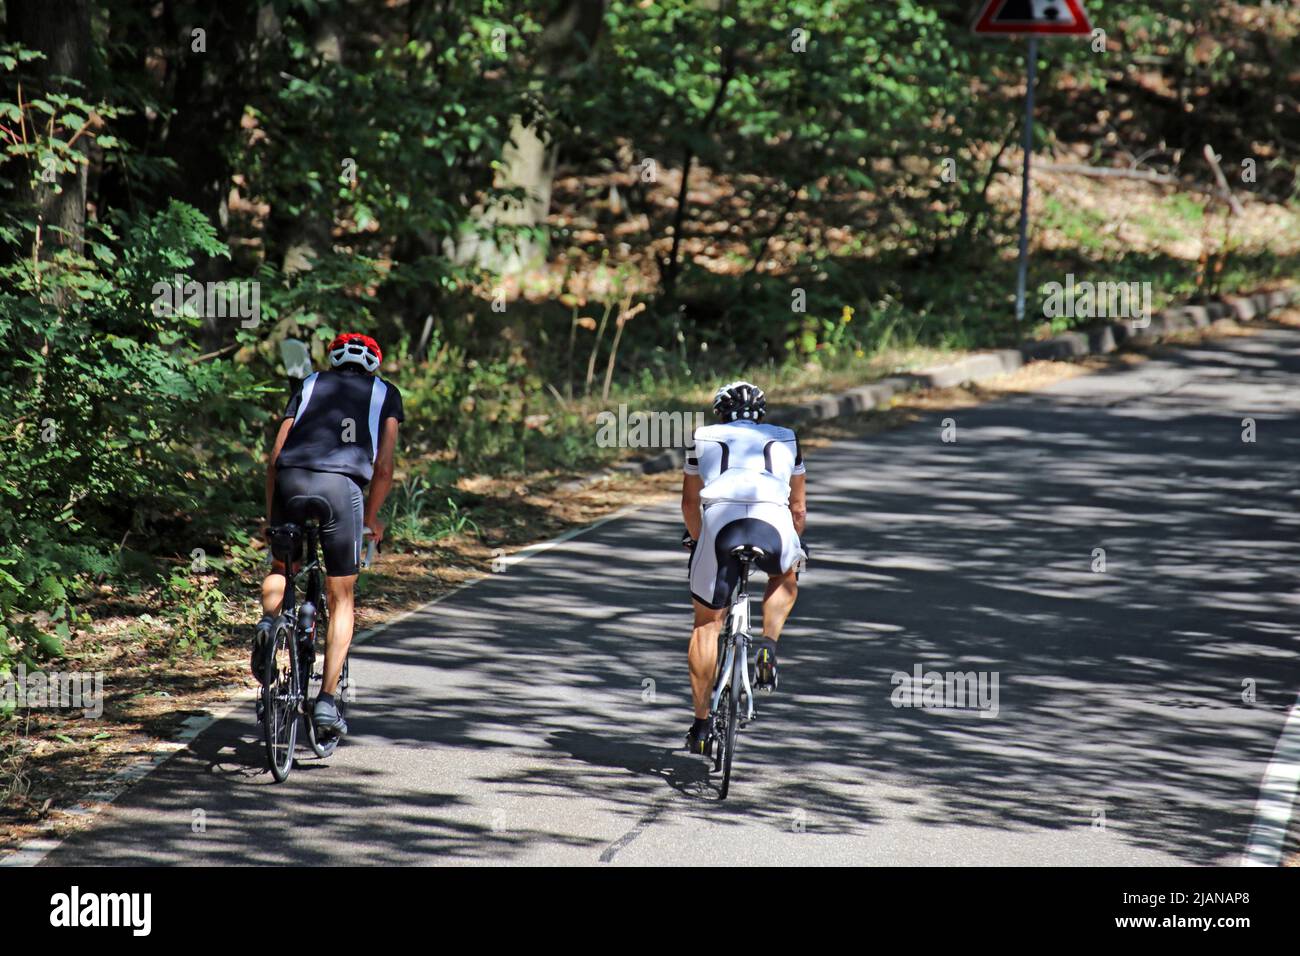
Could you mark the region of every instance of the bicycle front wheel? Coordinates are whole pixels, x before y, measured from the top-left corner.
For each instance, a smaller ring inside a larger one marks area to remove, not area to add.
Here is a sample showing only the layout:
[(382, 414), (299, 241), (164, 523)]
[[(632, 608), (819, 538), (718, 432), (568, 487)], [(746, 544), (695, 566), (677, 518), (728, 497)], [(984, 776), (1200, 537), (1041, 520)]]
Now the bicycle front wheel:
[(267, 656), (265, 677), (262, 690), (264, 719), (263, 730), (268, 762), (276, 782), (282, 782), (287, 779), (292, 769), (301, 699), (298, 659), (289, 626), (282, 621), (273, 632), (271, 652)]

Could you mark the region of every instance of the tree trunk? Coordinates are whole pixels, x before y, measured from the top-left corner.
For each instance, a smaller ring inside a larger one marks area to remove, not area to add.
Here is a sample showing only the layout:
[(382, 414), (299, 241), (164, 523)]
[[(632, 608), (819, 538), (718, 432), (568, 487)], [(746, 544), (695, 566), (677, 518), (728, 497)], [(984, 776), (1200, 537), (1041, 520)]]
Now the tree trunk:
[[(236, 137), (247, 100), (250, 46), (258, 31), (258, 10), (256, 4), (244, 0), (216, 4), (192, 21), (193, 10), (169, 0), (163, 7), (162, 27), (169, 73), (175, 76), (170, 98), (177, 111), (168, 122), (161, 150), (176, 163), (177, 174), (172, 195), (200, 210), (214, 222), (225, 220), (231, 173), (225, 150), (213, 148), (214, 143), (225, 143)], [(193, 31), (202, 29), (202, 52), (194, 49), (199, 40)]]
[[(88, 60), (90, 53), (90, 26), (88, 0), (11, 0), (6, 4), (9, 40), (45, 54), (45, 59), (32, 64), (42, 88), (23, 91), (26, 100), (57, 92), (89, 98), (85, 90), (65, 78), (84, 84), (88, 76)], [(39, 256), (48, 260), (60, 246), (80, 254), (84, 246), (88, 171), (88, 164), (82, 163), (76, 172), (62, 175), (57, 184), (62, 189), (56, 193), (53, 183), (37, 182), (31, 193), (41, 227)], [(86, 155), (89, 142), (83, 137), (73, 148)]]
[[(176, 173), (170, 184), (171, 196), (197, 209), (219, 228), (228, 226), (231, 171), (227, 151), (213, 146), (231, 142), (240, 134), (240, 124), (251, 86), (256, 82), (249, 52), (258, 33), (259, 5), (251, 0), (234, 0), (212, 5), (197, 16), (194, 6), (174, 0), (166, 0), (158, 7), (157, 26), (166, 63), (167, 93), (175, 111), (166, 121), (158, 145), (159, 152), (174, 161)], [(202, 321), (202, 349), (217, 350), (233, 342), (240, 324), (206, 314)], [(198, 281), (224, 281), (233, 277), (229, 261), (218, 259), (199, 260), (190, 272)]]
[[(553, 181), (558, 158), (558, 145), (545, 140), (535, 125), (526, 125), (520, 116), (512, 118), (511, 141), (503, 150), (503, 166), (496, 183), (498, 188), (526, 190), (527, 200), (521, 204), (501, 202), (492, 203), (478, 215), (477, 229), (456, 241), (453, 256), (457, 262), (473, 262), (498, 274), (523, 271), (546, 253), (545, 242), (521, 241), (515, 250), (501, 250), (490, 241), (479, 241), (476, 230), (501, 225), (535, 227), (543, 224), (548, 214)], [(561, 76), (587, 60), (597, 40), (603, 22), (606, 0), (561, 0), (540, 37), (537, 70), (544, 76)]]

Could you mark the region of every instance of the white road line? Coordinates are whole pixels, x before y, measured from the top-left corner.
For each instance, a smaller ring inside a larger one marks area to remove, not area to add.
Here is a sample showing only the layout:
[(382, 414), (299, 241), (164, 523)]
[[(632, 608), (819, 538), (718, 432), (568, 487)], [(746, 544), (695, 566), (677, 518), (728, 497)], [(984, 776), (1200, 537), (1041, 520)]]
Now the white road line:
[[(213, 725), (256, 698), (256, 689), (235, 685), (232, 690), (236, 697), (208, 714), (188, 718), (182, 725), (182, 730), (173, 740), (159, 743), (153, 753), (138, 758), (112, 776), (100, 790), (88, 796), (85, 801), (62, 812), (77, 816), (94, 817), (129, 789), (142, 780)], [(592, 523), (566, 532), (549, 541), (526, 547), (508, 556), (495, 560), (504, 562), (502, 571), (607, 523), (629, 515), (652, 503), (625, 507)], [(39, 865), (46, 856), (61, 845), (65, 838), (49, 836), (48, 832), (22, 843), (12, 852), (0, 858), (0, 867), (29, 867)], [(361, 643), (490, 577), (485, 575), (467, 581), (418, 607), (397, 615), (386, 622), (355, 635), (353, 644)]]
[(1279, 866), (1293, 813), (1297, 789), (1300, 784), (1300, 696), (1291, 708), (1268, 767), (1261, 782), (1254, 823), (1240, 863), (1244, 866)]
[(551, 549), (578, 536), (612, 521), (625, 517), (654, 504), (654, 502), (644, 504), (627, 506), (588, 525), (564, 533), (549, 541), (526, 547), (511, 555), (498, 559), (504, 563), (504, 569)]

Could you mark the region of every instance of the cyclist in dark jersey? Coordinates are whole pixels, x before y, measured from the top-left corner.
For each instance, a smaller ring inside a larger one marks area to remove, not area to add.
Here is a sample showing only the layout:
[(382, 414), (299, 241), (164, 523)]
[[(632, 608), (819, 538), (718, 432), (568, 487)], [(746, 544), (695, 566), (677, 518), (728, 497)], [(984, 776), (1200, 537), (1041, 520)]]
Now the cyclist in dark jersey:
[[(313, 709), (313, 720), (320, 731), (341, 736), (348, 731), (333, 697), (353, 634), (354, 588), (359, 568), (363, 531), (380, 544), (386, 529), (378, 514), (391, 487), (398, 428), (404, 417), (399, 389), (376, 375), (382, 356), (378, 344), (366, 335), (344, 333), (329, 345), (331, 370), (310, 375), (288, 405), (269, 458), (266, 491), (269, 524), (318, 519), (326, 573), (326, 590), (330, 611), (322, 689)], [(260, 680), (274, 617), (281, 607), (285, 585), (284, 563), (277, 560), (262, 584), (263, 617), (256, 628), (252, 659), (253, 674)]]

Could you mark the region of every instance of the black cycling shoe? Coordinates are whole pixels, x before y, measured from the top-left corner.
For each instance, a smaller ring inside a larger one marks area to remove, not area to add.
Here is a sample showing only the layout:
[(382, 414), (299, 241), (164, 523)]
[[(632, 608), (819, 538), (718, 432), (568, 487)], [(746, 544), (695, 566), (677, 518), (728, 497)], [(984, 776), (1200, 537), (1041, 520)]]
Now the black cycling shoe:
[(344, 737), (348, 731), (347, 723), (339, 711), (333, 696), (322, 693), (316, 700), (313, 710), (313, 721), (318, 735), (324, 737)]
[(757, 640), (754, 668), (756, 686), (758, 690), (771, 691), (776, 690), (778, 681), (777, 670), (776, 641), (765, 637)]
[(275, 619), (273, 615), (265, 614), (255, 627), (250, 660), (250, 666), (253, 676), (261, 683), (265, 683), (265, 673), (268, 650), (271, 646), (272, 630)]
[(714, 735), (712, 718), (696, 718), (686, 734), (686, 749), (693, 754), (708, 756), (711, 754), (712, 742)]

